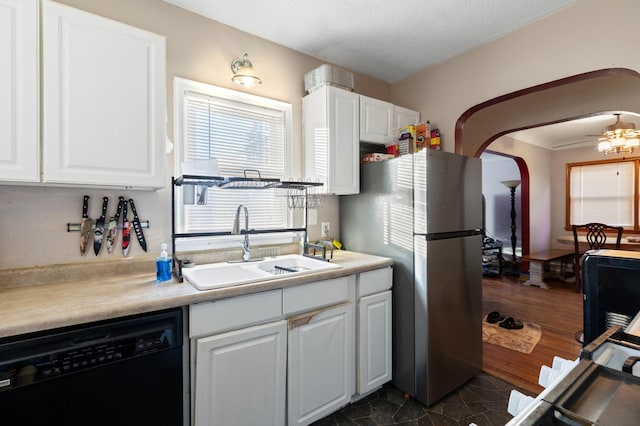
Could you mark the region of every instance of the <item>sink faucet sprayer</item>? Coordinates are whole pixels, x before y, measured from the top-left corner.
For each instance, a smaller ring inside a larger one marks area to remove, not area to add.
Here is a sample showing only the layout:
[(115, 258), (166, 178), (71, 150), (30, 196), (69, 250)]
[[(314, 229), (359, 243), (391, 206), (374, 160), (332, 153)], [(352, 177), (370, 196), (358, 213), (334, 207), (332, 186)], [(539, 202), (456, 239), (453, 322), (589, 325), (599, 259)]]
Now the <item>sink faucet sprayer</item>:
[(244, 240), (241, 246), (243, 251), (242, 257), (243, 261), (250, 261), (249, 232), (249, 224), (248, 226), (249, 216), (247, 207), (242, 204), (238, 206), (235, 217), (232, 233), (234, 235), (240, 235), (240, 217), (239, 219), (241, 209), (244, 209), (245, 215), (245, 229)]

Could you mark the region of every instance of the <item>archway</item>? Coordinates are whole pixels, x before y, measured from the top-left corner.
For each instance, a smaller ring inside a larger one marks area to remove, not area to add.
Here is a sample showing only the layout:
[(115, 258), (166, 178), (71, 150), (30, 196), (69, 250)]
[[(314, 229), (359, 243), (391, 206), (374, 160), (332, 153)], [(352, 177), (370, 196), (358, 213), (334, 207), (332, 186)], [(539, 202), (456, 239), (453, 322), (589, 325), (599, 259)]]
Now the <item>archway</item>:
[[(636, 71), (623, 68), (609, 68), (585, 73), (531, 87), (494, 98), (472, 107), (463, 113), (456, 122), (455, 139), (455, 152), (478, 157), (486, 147), (498, 138), (508, 133), (615, 111), (640, 111), (640, 74)], [(529, 181), (523, 177), (521, 190), (522, 210), (522, 248), (524, 254), (529, 254), (530, 227), (529, 196), (530, 192)]]

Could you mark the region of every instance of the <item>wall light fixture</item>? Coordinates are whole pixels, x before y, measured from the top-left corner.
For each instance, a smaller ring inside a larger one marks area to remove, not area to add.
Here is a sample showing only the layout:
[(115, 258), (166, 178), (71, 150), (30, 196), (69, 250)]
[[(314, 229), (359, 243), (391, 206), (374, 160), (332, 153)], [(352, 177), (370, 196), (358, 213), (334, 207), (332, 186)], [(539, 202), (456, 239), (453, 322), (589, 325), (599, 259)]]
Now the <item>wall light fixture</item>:
[(248, 59), (248, 55), (245, 53), (242, 60), (234, 60), (231, 64), (231, 68), (234, 74), (232, 81), (237, 84), (249, 87), (257, 86), (257, 85), (261, 84), (261, 80), (253, 69), (251, 61)]

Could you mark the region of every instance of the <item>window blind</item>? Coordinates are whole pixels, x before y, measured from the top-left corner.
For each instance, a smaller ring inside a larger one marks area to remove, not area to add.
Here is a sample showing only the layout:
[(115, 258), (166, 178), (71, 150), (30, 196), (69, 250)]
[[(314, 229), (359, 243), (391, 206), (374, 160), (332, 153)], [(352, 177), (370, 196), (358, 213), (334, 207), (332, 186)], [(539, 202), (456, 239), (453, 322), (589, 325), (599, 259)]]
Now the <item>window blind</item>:
[[(238, 101), (189, 92), (185, 94), (185, 141), (184, 157), (185, 161), (217, 158), (221, 177), (257, 177), (256, 169), (263, 178), (285, 179), (285, 112), (277, 108), (272, 109)], [(286, 204), (283, 199), (276, 196), (272, 190), (228, 190), (216, 188), (201, 189), (206, 191), (207, 205), (184, 205), (184, 222), (185, 232), (227, 231), (231, 230), (237, 207), (242, 204), (249, 209), (249, 229), (285, 228), (287, 224)], [(244, 216), (240, 224), (244, 227)]]
[(570, 173), (570, 198), (571, 224), (582, 224), (592, 222), (598, 222), (616, 226), (633, 227), (634, 201), (634, 162), (618, 162), (618, 163), (578, 166), (572, 167)]

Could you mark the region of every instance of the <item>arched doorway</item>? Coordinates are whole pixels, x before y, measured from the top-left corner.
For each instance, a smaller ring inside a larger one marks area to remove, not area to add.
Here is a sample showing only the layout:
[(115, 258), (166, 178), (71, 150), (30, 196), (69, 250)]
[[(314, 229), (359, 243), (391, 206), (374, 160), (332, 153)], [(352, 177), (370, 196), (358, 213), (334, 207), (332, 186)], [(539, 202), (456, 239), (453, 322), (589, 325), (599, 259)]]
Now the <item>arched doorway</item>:
[[(531, 87), (494, 98), (472, 107), (463, 113), (456, 122), (455, 139), (455, 152), (478, 157), (489, 144), (497, 139), (512, 132), (568, 121), (615, 111), (640, 111), (640, 74), (636, 71), (623, 68), (609, 68), (590, 72), (573, 76)], [(522, 207), (522, 246), (524, 254), (529, 254), (530, 184), (523, 174), (521, 191)]]

